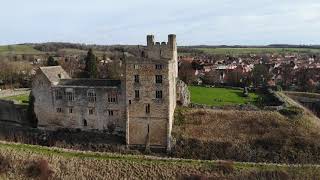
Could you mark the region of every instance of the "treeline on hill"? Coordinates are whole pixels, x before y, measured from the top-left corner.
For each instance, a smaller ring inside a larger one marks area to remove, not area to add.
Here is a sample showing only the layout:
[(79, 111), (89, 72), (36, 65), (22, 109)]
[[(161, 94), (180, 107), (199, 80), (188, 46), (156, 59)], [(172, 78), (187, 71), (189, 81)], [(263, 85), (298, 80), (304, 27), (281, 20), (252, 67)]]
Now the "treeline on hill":
[(281, 44), (269, 44), (271, 45), (259, 46), (260, 45), (255, 46), (237, 45), (200, 45), (190, 46), (186, 46), (184, 47), (191, 48), (306, 48), (315, 49), (320, 48), (320, 45), (299, 45)]
[(201, 50), (193, 48), (194, 47), (182, 46), (180, 47), (178, 47), (178, 53), (182, 53), (197, 54), (204, 54), (205, 52)]
[(55, 42), (47, 42), (49, 43), (33, 44), (29, 44), (27, 45), (31, 45), (37, 50), (45, 52), (55, 52), (61, 49), (65, 49), (66, 48), (82, 50), (89, 51), (87, 50), (92, 49), (96, 51), (111, 51), (129, 52), (133, 50), (131, 49), (135, 49), (138, 47), (135, 45), (100, 45), (92, 44), (92, 45), (76, 43), (75, 43)]

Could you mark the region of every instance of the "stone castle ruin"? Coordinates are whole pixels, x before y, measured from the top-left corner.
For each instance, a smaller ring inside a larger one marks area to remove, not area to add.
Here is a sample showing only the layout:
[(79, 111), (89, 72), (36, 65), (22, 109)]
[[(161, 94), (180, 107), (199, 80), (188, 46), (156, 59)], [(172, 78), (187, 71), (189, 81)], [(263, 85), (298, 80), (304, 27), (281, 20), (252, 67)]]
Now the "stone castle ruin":
[(122, 80), (88, 79), (72, 79), (60, 66), (46, 67), (39, 68), (33, 83), (32, 93), (35, 98), (34, 109), (38, 119), (38, 127), (44, 129), (71, 128), (78, 128), (84, 130), (90, 130), (95, 129), (102, 130), (115, 127), (115, 131), (125, 133), (126, 143), (131, 146), (165, 147), (170, 150), (170, 143), (172, 127), (177, 98), (177, 93), (180, 101), (183, 96), (177, 92), (178, 69), (176, 35), (168, 35), (168, 42), (154, 42), (154, 35), (147, 35), (147, 46), (139, 47), (139, 56), (126, 56), (123, 63), (124, 67), (124, 74)]

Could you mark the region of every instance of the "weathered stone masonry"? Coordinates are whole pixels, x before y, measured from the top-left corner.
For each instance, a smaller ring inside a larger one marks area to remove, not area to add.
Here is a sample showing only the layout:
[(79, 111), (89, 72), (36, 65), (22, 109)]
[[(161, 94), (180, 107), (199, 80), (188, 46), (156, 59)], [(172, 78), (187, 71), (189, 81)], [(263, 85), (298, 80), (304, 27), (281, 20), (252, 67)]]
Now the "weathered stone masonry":
[(170, 144), (171, 134), (174, 112), (176, 105), (176, 84), (178, 71), (176, 35), (168, 35), (168, 42), (154, 42), (154, 35), (147, 35), (147, 46), (143, 47), (139, 47), (139, 56), (127, 56), (124, 60), (124, 75), (122, 80), (84, 79), (71, 79), (65, 71), (60, 66), (48, 67), (43, 67), (39, 69), (33, 83), (33, 87), (32, 92), (35, 97), (35, 112), (39, 121), (38, 126), (44, 129), (71, 128), (79, 128), (84, 130), (95, 129), (101, 130), (106, 129), (112, 125), (116, 126), (116, 131), (121, 132), (126, 135), (126, 141), (128, 145), (135, 145), (151, 147), (165, 147), (170, 150)]

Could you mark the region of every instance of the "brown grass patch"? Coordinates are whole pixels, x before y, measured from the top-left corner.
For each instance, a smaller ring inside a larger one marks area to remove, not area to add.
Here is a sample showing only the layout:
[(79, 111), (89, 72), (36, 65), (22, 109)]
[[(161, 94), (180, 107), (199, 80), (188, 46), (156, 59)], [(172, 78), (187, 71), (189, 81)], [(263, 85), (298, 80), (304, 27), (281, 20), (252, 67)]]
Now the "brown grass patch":
[(320, 139), (320, 132), (318, 126), (312, 126), (313, 121), (306, 113), (298, 120), (294, 121), (288, 117), (284, 116), (277, 112), (265, 111), (237, 111), (215, 110), (189, 109), (185, 109), (179, 113), (183, 113), (179, 116), (185, 118), (180, 121), (185, 123), (179, 125), (175, 125), (173, 129), (174, 134), (177, 139), (177, 145), (172, 155), (179, 157), (201, 159), (228, 159), (238, 161), (288, 163), (320, 163), (320, 142), (317, 140)]
[[(281, 179), (287, 175), (290, 179), (308, 179), (320, 176), (319, 167), (314, 166), (310, 167), (299, 167), (281, 166), (277, 167), (273, 165), (261, 164), (252, 165), (254, 164), (235, 163), (231, 161), (220, 161), (216, 162), (200, 161), (159, 159), (155, 157), (135, 156), (124, 156), (101, 153), (97, 156), (93, 155), (97, 153), (68, 151), (59, 149), (51, 150), (46, 148), (25, 146), (21, 145), (6, 145), (0, 144), (0, 156), (9, 158), (12, 163), (9, 171), (5, 174), (4, 179), (49, 179), (78, 179), (251, 179)], [(0, 179), (3, 177), (0, 174)]]
[(9, 172), (10, 167), (10, 163), (9, 159), (1, 155), (0, 156), (0, 175), (7, 172), (8, 170)]

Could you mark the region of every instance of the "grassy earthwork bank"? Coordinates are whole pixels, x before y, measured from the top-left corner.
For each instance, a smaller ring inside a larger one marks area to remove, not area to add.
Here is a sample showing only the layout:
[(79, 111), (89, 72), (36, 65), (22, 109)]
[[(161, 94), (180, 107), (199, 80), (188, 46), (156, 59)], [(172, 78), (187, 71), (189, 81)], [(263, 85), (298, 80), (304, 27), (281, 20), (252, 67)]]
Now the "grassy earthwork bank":
[(176, 110), (175, 123), (173, 130), (174, 136), (176, 137), (177, 143), (174, 153), (174, 157), (198, 159), (220, 159), (237, 161), (254, 162), (312, 164), (320, 164), (320, 120), (307, 110), (282, 93), (278, 93), (284, 98), (287, 108), (281, 111), (266, 111), (262, 110), (258, 111), (216, 110), (188, 108), (181, 108)]
[(241, 89), (218, 88), (201, 87), (197, 86), (189, 86), (189, 88), (191, 95), (191, 102), (198, 104), (202, 104), (214, 106), (232, 105), (239, 104), (255, 103), (259, 97), (259, 95), (255, 93), (249, 93), (249, 97), (244, 97)]
[(187, 178), (238, 179), (311, 179), (320, 176), (320, 167), (311, 165), (301, 166), (291, 165), (293, 166), (284, 165), (266, 164), (240, 163), (228, 161), (207, 161), (178, 159), (162, 158), (150, 156), (130, 155), (123, 155), (107, 153), (99, 153), (75, 151), (53, 148), (49, 148), (38, 146), (0, 142), (0, 179), (35, 179), (40, 178), (45, 179), (49, 177), (51, 179), (183, 179)]

